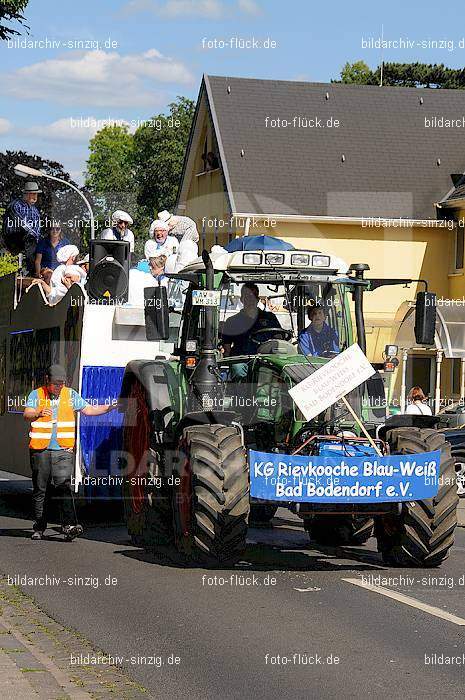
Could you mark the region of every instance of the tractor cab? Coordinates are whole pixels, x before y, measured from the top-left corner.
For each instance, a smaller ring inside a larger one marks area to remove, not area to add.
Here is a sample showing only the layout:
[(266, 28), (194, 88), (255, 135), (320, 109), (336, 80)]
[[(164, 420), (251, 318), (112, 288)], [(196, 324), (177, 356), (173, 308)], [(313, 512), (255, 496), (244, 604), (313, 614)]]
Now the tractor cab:
[[(190, 387), (202, 382), (207, 390), (200, 393), (210, 407), (235, 413), (244, 429), (247, 443), (257, 449), (263, 447), (272, 430), (277, 448), (289, 449), (306, 424), (305, 418), (291, 399), (288, 390), (354, 343), (349, 297), (355, 281), (348, 274), (348, 265), (340, 258), (315, 251), (242, 251), (221, 255), (212, 261), (213, 288), (208, 291), (204, 261), (199, 260), (183, 270), (179, 276), (186, 285), (178, 345), (175, 350)], [(383, 385), (377, 377), (351, 393), (349, 399), (355, 410), (362, 412), (372, 429), (385, 418)], [(349, 430), (358, 429), (350, 415), (343, 416), (339, 406), (334, 406), (312, 423), (312, 428), (330, 432), (336, 418)], [(207, 368), (201, 364), (207, 348), (208, 353)], [(198, 404), (190, 408), (205, 408)]]

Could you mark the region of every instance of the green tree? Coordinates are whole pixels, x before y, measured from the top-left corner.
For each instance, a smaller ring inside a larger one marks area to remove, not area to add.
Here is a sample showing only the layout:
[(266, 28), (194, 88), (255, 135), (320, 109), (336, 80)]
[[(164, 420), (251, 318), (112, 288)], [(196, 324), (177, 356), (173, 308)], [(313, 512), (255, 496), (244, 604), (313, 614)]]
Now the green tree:
[[(421, 87), (426, 88), (465, 89), (465, 69), (452, 69), (440, 64), (424, 64), (416, 62), (411, 64), (403, 63), (384, 63), (382, 67), (382, 86)], [(346, 63), (341, 72), (340, 79), (332, 82), (340, 82), (350, 84), (362, 84), (381, 85), (381, 66), (372, 71), (363, 61), (358, 61), (352, 64)]]
[(182, 168), (195, 108), (195, 103), (187, 98), (178, 96), (176, 101), (169, 105), (169, 115), (159, 114), (137, 129), (134, 136), (134, 160), (136, 172), (138, 202), (142, 212), (146, 217), (151, 217), (161, 209), (171, 210), (175, 206), (178, 188), (182, 172)]
[(28, 29), (27, 25), (24, 24), (25, 18), (22, 14), (28, 4), (28, 0), (0, 0), (0, 40), (5, 40), (21, 33), (9, 24), (12, 22), (17, 22)]
[(134, 141), (127, 125), (108, 125), (101, 129), (91, 140), (89, 146), (90, 154), (87, 163), (87, 170), (85, 179), (86, 185), (93, 194), (97, 207), (106, 218), (116, 208), (129, 209), (134, 207), (136, 199), (134, 192), (134, 168), (133, 163)]
[(341, 80), (340, 82), (348, 84), (374, 84), (375, 76), (367, 64), (363, 61), (358, 61), (352, 64), (347, 62), (344, 66), (341, 72)]

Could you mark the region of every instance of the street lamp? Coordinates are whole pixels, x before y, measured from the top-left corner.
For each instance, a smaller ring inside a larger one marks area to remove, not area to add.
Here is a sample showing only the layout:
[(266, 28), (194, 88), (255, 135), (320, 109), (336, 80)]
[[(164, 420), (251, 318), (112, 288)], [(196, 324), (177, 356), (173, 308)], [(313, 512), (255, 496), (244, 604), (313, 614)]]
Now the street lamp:
[(95, 239), (95, 222), (93, 212), (90, 203), (81, 191), (73, 185), (67, 181), (47, 174), (45, 171), (33, 168), (23, 164), (16, 164), (14, 171), (17, 176), (24, 177), (43, 177), (63, 184), (69, 187), (79, 195), (83, 200), (90, 214), (91, 234), (91, 240)]

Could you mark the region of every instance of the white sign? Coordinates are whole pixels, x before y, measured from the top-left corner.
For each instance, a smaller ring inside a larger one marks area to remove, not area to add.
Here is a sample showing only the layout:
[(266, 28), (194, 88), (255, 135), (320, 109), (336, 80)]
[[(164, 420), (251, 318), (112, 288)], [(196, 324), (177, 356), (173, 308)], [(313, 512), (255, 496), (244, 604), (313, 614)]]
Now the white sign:
[(193, 290), (192, 295), (192, 306), (209, 306), (216, 307), (220, 306), (220, 290)]
[(307, 420), (310, 420), (326, 409), (372, 376), (376, 371), (367, 359), (357, 343), (355, 343), (291, 389), (289, 393)]

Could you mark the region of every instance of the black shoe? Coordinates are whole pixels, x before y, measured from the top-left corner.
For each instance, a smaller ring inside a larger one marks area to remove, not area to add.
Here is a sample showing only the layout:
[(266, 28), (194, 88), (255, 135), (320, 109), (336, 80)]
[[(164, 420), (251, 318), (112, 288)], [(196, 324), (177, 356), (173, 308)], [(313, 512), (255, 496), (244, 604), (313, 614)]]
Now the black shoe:
[(43, 532), (38, 530), (36, 530), (32, 533), (31, 538), (31, 540), (39, 540), (43, 539)]
[(80, 525), (68, 525), (62, 527), (62, 532), (65, 536), (65, 541), (71, 541), (83, 534), (83, 527)]

